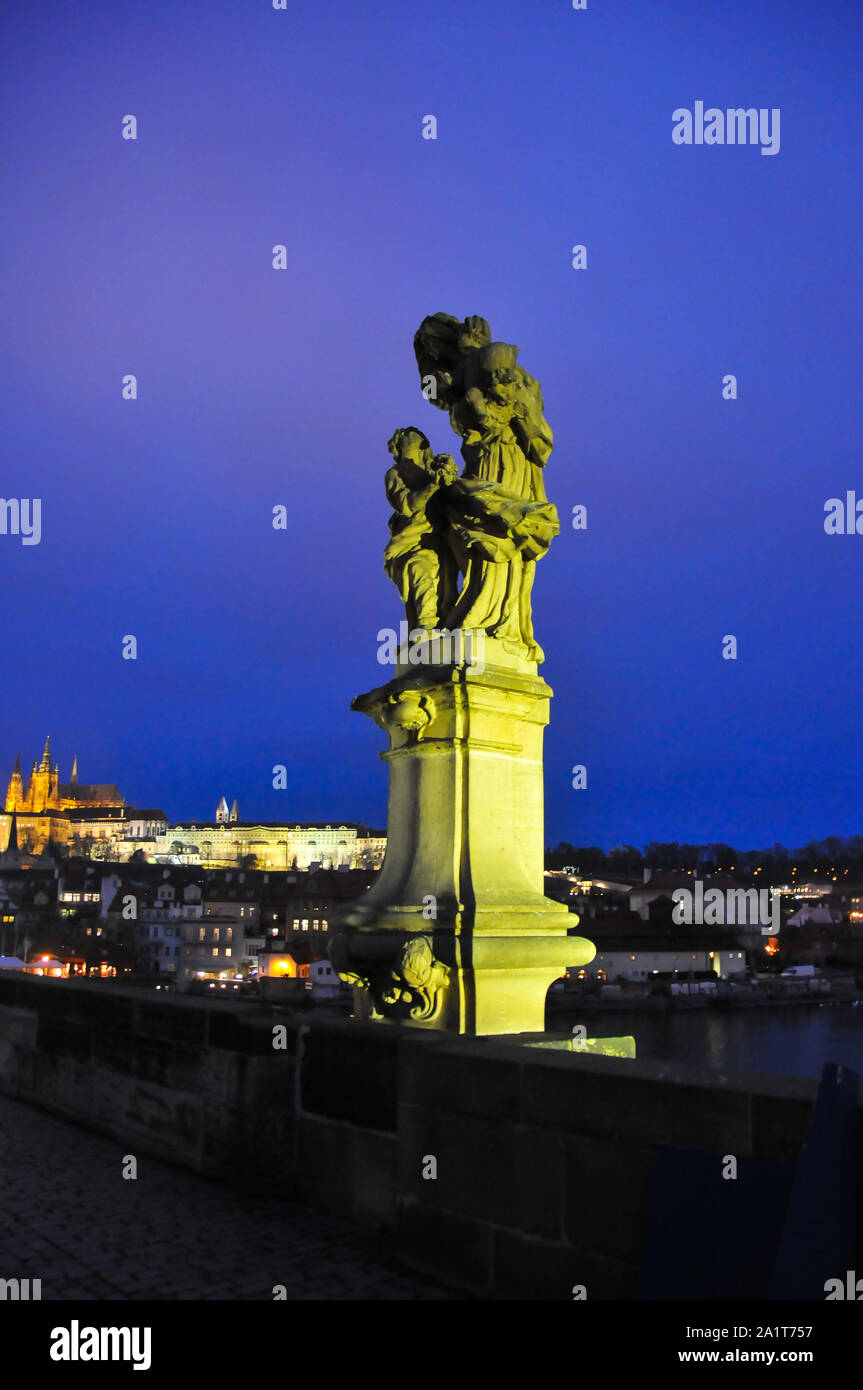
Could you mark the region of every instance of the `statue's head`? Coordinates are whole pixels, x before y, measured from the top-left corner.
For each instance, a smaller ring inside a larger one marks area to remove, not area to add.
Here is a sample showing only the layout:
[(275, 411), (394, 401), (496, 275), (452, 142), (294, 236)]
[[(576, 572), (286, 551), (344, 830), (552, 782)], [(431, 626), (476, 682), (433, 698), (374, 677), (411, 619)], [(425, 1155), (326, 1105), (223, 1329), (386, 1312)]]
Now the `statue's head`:
[(457, 364), (459, 336), (463, 328), (463, 324), (452, 316), (442, 313), (436, 313), (425, 318), (416, 333), (414, 339), (415, 352), (421, 372), (425, 369), (439, 369), (445, 372), (451, 372)]
[(513, 384), (517, 379), (516, 373), (518, 353), (518, 348), (514, 345), (498, 342), (490, 344), (473, 354), (466, 365), (465, 382), (468, 389), (477, 387), (485, 392), (502, 399), (505, 388)]
[(517, 365), (518, 353), (518, 348), (514, 345), (498, 342), (494, 342), (484, 347), (478, 354), (477, 364), (488, 380), (499, 381), (508, 379), (512, 376)]
[(478, 316), (469, 316), (464, 321), (458, 339), (458, 349), (462, 354), (484, 348), (491, 343), (491, 333), (488, 321)]
[(421, 467), (428, 464), (432, 457), (432, 450), (428, 439), (423, 432), (415, 427), (409, 427), (402, 429), (397, 429), (389, 441), (387, 446), (390, 453), (397, 462), (410, 461)]
[(488, 322), (479, 316), (469, 316), (463, 321), (439, 312), (424, 319), (414, 338), (415, 351), (421, 372), (432, 371), (450, 375), (457, 370), (460, 360), (464, 356), (488, 345), (491, 341), (491, 333)]

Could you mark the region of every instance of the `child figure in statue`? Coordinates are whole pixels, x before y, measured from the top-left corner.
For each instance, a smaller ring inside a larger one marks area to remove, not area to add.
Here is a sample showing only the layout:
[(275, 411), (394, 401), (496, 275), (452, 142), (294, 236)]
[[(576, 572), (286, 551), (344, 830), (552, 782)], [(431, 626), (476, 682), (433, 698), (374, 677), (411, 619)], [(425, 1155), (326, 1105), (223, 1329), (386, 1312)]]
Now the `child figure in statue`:
[(384, 552), (384, 570), (396, 585), (404, 604), (409, 629), (436, 630), (440, 625), (441, 615), (449, 610), (455, 598), (457, 578), (456, 563), (444, 537), (446, 521), (441, 492), (457, 477), (458, 467), (450, 455), (434, 455), (428, 440), (420, 430), (411, 427), (397, 430), (387, 444), (394, 461), (385, 478), (386, 496), (394, 511), (389, 524), (391, 538)]

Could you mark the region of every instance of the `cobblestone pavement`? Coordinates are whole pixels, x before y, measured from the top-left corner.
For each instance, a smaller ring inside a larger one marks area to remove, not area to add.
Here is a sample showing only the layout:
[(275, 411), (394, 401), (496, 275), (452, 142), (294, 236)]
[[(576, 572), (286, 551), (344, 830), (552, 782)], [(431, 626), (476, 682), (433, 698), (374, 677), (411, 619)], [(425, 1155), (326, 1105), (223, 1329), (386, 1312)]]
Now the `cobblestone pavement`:
[(274, 1285), (285, 1285), (288, 1300), (362, 1300), (447, 1299), (453, 1296), (398, 1270), (387, 1259), (380, 1237), (295, 1203), (240, 1194), (184, 1170), (139, 1155), (137, 1180), (121, 1179), (123, 1145), (0, 1095), (0, 1278), (42, 1279), (42, 1299), (272, 1300)]

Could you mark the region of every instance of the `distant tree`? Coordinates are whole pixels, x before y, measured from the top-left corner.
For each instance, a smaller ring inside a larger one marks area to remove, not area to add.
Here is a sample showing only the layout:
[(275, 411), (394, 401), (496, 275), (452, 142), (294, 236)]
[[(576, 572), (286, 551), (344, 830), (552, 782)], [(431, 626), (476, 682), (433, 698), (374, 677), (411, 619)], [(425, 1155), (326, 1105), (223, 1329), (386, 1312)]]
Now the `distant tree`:
[(822, 859), (822, 849), (819, 841), (811, 840), (804, 848), (802, 852), (804, 862), (812, 869), (816, 868), (820, 863)]
[(606, 852), (597, 846), (578, 847), (564, 841), (545, 850), (545, 868), (558, 870), (571, 866), (584, 877), (631, 878), (639, 876), (644, 867), (659, 872), (729, 873), (763, 887), (780, 885), (794, 881), (801, 883), (817, 875), (834, 874), (837, 880), (858, 886), (863, 878), (863, 834), (848, 837), (828, 836), (821, 840), (812, 840), (804, 847), (789, 849), (777, 841), (772, 848), (739, 850), (723, 841), (702, 845), (674, 842), (649, 842), (642, 853), (631, 845), (618, 845)]
[(559, 842), (555, 848), (547, 847), (545, 851), (545, 867), (549, 869), (562, 869), (565, 865), (574, 863), (574, 856), (576, 852), (573, 846), (565, 842)]
[(676, 842), (663, 843), (659, 842), (650, 842), (644, 849), (644, 864), (653, 870), (661, 872), (673, 871), (679, 869), (681, 865), (681, 854), (680, 845)]
[(634, 846), (626, 844), (612, 847), (609, 851), (607, 856), (610, 874), (618, 873), (626, 877), (636, 877), (642, 873), (644, 860), (641, 851)]
[(848, 863), (859, 863), (863, 858), (863, 836), (855, 835), (847, 838), (844, 850), (845, 857)]
[(739, 867), (737, 861), (738, 856), (734, 848), (727, 844), (720, 842), (705, 846), (703, 851), (702, 862), (705, 871), (711, 873), (720, 872), (728, 874), (731, 870), (731, 866)]
[(609, 863), (605, 853), (600, 847), (576, 847), (566, 842), (562, 842), (554, 849), (546, 850), (546, 867), (552, 869), (562, 869), (571, 865), (577, 872), (585, 877), (600, 877), (608, 873)]

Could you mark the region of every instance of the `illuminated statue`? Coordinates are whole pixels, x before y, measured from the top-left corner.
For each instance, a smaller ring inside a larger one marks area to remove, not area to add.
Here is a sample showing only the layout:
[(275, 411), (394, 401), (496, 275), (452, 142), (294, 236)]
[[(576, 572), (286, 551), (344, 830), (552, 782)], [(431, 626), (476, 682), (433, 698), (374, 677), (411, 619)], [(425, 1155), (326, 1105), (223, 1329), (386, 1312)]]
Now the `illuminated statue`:
[(397, 586), (404, 604), (409, 628), (431, 630), (437, 628), (439, 613), (450, 608), (456, 593), (456, 565), (445, 539), (446, 516), (441, 491), (457, 477), (457, 466), (450, 455), (434, 456), (425, 434), (414, 428), (397, 430), (387, 445), (395, 461), (385, 477), (386, 495), (394, 511), (389, 523), (391, 538), (384, 555), (384, 570)]
[[(556, 509), (546, 498), (542, 474), (553, 445), (538, 383), (518, 364), (516, 346), (492, 341), (487, 322), (475, 316), (462, 321), (440, 313), (425, 318), (413, 341), (426, 399), (449, 413), (453, 429), (460, 437), (465, 469), (459, 479), (448, 455), (433, 457), (427, 439), (417, 431), (398, 431), (389, 445), (397, 464), (387, 473), (387, 496), (404, 523), (395, 531), (385, 556), (385, 566), (402, 594), (409, 623), (428, 628), (483, 630), (511, 653), (539, 663), (544, 658), (532, 630), (531, 595), (535, 566), (560, 528)], [(452, 560), (462, 578), (460, 591), (456, 586)]]
[(329, 944), (329, 957), (341, 979), (353, 987), (355, 1017), (469, 1035), (528, 1033), (544, 1030), (546, 995), (552, 981), (594, 959), (594, 943), (571, 933), (579, 918), (544, 893), (543, 738), (553, 692), (535, 669), (544, 656), (531, 631), (531, 590), (536, 563), (560, 529), (556, 509), (546, 498), (543, 473), (553, 444), (538, 383), (519, 365), (517, 347), (493, 340), (486, 320), (436, 314), (425, 319), (413, 340), (424, 396), (448, 414), (465, 462), (461, 475), (449, 454), (436, 454), (419, 428), (398, 429), (390, 440), (386, 492), (392, 511), (384, 564), (405, 605), (411, 640), (388, 655), (395, 668), (390, 679), (355, 697), (351, 707), (369, 717), (386, 734), (389, 791), (386, 856), (372, 886), (340, 911)]

